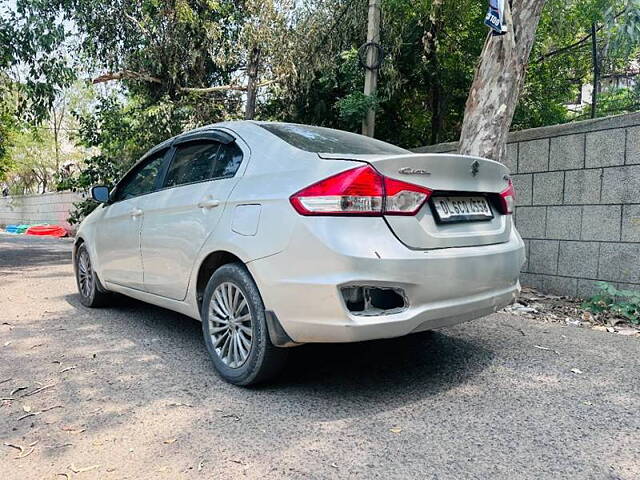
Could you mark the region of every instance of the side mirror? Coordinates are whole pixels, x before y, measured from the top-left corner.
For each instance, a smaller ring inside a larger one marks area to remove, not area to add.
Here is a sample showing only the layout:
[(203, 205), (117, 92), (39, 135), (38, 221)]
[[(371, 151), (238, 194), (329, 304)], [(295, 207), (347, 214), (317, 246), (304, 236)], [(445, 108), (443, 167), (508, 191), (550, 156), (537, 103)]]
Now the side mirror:
[(95, 186), (90, 189), (91, 196), (96, 202), (103, 203), (109, 203), (109, 188), (105, 186)]

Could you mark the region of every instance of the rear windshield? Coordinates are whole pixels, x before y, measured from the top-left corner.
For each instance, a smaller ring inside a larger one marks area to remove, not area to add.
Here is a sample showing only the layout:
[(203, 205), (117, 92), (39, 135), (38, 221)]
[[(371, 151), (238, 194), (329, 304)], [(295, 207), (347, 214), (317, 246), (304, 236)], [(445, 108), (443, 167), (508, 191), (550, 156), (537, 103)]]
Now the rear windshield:
[(361, 135), (328, 128), (291, 124), (265, 123), (259, 125), (291, 145), (298, 148), (309, 152), (320, 153), (349, 154), (402, 154), (411, 153), (406, 150), (384, 142)]

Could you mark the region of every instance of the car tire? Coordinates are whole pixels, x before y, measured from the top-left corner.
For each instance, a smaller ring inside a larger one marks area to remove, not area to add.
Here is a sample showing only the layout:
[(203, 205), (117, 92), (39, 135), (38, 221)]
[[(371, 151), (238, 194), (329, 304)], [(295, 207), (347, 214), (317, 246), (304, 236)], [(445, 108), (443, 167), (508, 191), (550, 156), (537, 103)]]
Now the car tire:
[(103, 288), (95, 271), (87, 248), (83, 243), (77, 248), (75, 258), (74, 266), (77, 285), (81, 303), (85, 306), (91, 308), (103, 307), (109, 304), (111, 297), (109, 293)]
[(275, 347), (271, 342), (268, 331), (264, 305), (257, 286), (245, 266), (237, 263), (225, 264), (215, 271), (208, 283), (203, 296), (203, 305), (201, 311), (204, 340), (215, 368), (220, 377), (231, 384), (247, 386), (265, 382), (279, 373), (285, 364), (288, 354), (287, 349)]

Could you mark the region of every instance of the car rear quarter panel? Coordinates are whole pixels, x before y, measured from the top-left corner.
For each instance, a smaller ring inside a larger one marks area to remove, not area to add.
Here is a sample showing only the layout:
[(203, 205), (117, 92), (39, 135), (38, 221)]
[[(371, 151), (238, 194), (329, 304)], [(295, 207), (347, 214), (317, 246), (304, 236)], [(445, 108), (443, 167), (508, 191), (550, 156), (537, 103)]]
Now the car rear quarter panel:
[(272, 134), (258, 126), (245, 124), (243, 129), (233, 132), (250, 146), (250, 157), (245, 171), (227, 201), (221, 222), (205, 243), (196, 260), (190, 283), (194, 286), (199, 267), (211, 252), (227, 251), (237, 256), (246, 264), (258, 259), (274, 255), (286, 249), (291, 239), (297, 223), (303, 219), (290, 204), (289, 197), (299, 190), (322, 179), (362, 164), (357, 161), (338, 161), (320, 159), (317, 154), (300, 150), (289, 145)]

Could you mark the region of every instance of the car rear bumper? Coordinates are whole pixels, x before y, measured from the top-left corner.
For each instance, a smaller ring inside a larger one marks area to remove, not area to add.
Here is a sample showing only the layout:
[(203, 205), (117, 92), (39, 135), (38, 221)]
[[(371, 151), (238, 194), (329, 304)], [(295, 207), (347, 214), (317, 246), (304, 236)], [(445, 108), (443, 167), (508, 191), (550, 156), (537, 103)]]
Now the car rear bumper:
[[(492, 313), (513, 301), (520, 289), (518, 277), (524, 258), (524, 244), (514, 228), (508, 242), (491, 245), (430, 250), (411, 250), (396, 239), (382, 218), (359, 218), (321, 217), (301, 219), (287, 249), (281, 253), (250, 262), (248, 266), (260, 289), (266, 309), (274, 311), (283, 328), (292, 340), (300, 343), (323, 342), (350, 342), (401, 336), (410, 333), (452, 325)], [(362, 285), (402, 290), (408, 304), (404, 310), (387, 314), (357, 315), (349, 311), (341, 293), (341, 287)]]

